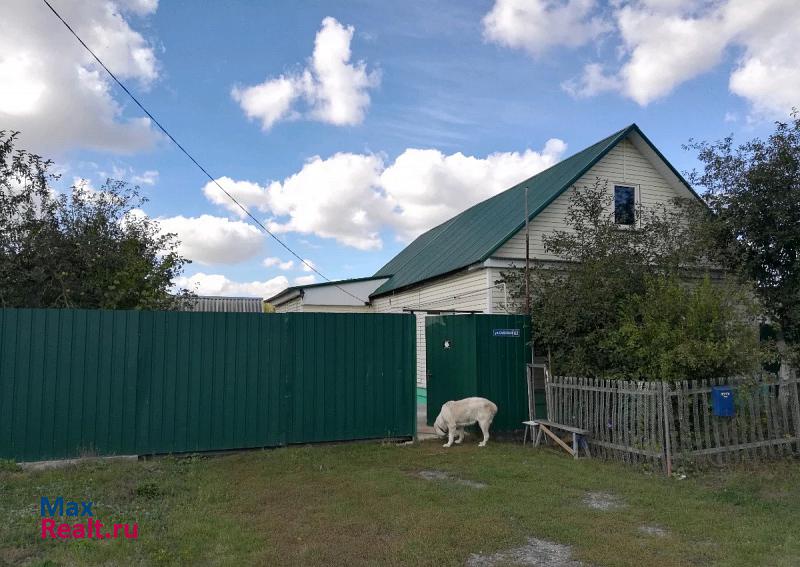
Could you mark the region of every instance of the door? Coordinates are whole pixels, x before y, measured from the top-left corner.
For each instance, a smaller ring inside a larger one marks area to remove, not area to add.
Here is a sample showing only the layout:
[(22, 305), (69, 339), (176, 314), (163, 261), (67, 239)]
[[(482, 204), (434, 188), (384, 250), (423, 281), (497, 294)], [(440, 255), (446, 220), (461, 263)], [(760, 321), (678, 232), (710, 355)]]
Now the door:
[(443, 404), (448, 401), (476, 395), (477, 389), (476, 376), (475, 315), (444, 315), (426, 317), (427, 414), (427, 423), (432, 426)]

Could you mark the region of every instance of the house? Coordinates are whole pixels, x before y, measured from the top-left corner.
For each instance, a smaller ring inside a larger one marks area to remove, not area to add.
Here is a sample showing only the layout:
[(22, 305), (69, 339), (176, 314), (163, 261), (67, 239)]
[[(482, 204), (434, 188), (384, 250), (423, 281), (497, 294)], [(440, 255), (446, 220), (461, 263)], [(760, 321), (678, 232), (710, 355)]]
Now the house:
[(697, 197), (689, 185), (636, 125), (632, 124), (513, 187), (471, 207), (449, 220), (422, 234), (370, 278), (290, 288), (268, 300), (279, 312), (291, 310), (316, 311), (330, 310), (387, 313), (413, 312), (418, 316), (418, 383), (425, 383), (425, 315), (430, 313), (461, 312), (497, 313), (512, 311), (503, 284), (496, 284), (503, 271), (523, 266), (525, 259), (525, 190), (528, 189), (529, 251), (531, 259), (546, 261), (559, 260), (544, 252), (543, 236), (557, 229), (565, 228), (564, 221), (574, 187), (593, 185), (597, 179), (608, 182), (609, 191), (614, 191), (617, 223), (632, 224), (634, 208), (640, 204), (646, 207), (659, 203), (670, 204), (675, 197), (688, 198)]

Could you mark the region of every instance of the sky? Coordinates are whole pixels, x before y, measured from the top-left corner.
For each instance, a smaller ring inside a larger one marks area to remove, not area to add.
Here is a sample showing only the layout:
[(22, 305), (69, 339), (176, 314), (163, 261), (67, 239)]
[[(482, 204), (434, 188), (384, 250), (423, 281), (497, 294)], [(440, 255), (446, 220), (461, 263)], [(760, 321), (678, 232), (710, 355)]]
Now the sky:
[[(692, 153), (681, 147), (690, 140), (715, 140), (732, 134), (737, 142), (765, 136), (800, 103), (800, 13), (795, 0), (718, 0), (711, 2), (676, 0), (522, 0), (369, 2), (365, 0), (288, 2), (140, 0), (51, 0), (52, 5), (161, 123), (196, 157), (218, 182), (301, 257), (332, 280), (372, 275), (417, 235), (635, 121), (680, 172), (699, 166)], [(64, 190), (76, 182), (98, 190), (109, 176), (138, 185), (149, 200), (141, 211), (181, 240), (180, 252), (192, 261), (176, 284), (202, 294), (269, 297), (287, 286), (322, 281), (317, 275), (254, 225), (152, 124), (39, 0), (4, 0), (0, 5), (0, 129), (20, 131), (19, 146), (54, 160)]]

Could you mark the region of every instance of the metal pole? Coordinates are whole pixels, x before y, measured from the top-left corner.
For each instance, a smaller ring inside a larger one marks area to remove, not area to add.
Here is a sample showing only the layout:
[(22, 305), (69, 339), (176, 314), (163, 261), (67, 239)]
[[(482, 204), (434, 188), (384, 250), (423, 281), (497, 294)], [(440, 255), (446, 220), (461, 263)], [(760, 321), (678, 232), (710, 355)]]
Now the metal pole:
[(526, 297), (525, 312), (530, 319), (531, 311), (531, 307), (529, 283), (529, 224), (528, 201), (528, 188), (526, 185), (525, 190), (525, 248), (525, 293)]
[(529, 223), (528, 192), (528, 188), (526, 185), (525, 190), (525, 284), (526, 306), (525, 312), (529, 327), (530, 345), (530, 363), (531, 379), (529, 382), (529, 387), (532, 391), (533, 397), (533, 414), (534, 418), (539, 417), (536, 415), (535, 396), (535, 366), (534, 337), (532, 317), (531, 295), (530, 290), (530, 255), (529, 244), (530, 240)]

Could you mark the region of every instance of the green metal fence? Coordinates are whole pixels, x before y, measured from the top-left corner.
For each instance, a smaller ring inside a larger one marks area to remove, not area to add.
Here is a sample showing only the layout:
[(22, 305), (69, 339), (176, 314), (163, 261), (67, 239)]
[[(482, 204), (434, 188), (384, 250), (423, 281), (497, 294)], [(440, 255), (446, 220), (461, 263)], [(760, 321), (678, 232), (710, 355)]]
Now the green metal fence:
[(415, 323), (412, 315), (346, 314), (270, 314), (0, 309), (0, 457), (25, 461), (66, 458), (82, 454), (143, 454), (233, 449), (309, 442), (409, 436), (415, 433)]

